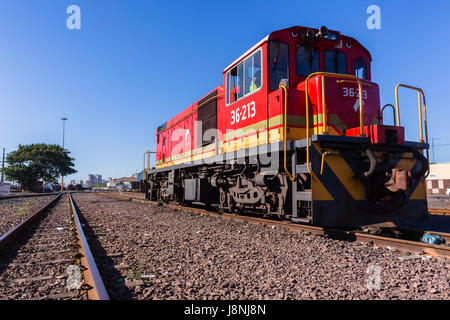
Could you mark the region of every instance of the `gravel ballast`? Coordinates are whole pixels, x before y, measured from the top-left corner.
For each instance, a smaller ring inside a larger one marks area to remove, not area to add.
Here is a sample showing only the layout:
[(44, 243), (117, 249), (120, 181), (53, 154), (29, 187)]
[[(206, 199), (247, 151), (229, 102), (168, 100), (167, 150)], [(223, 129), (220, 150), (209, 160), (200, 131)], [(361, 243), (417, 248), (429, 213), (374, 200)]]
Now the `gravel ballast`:
[[(26, 228), (20, 235), (3, 247), (0, 257), (0, 299), (27, 300), (56, 299), (85, 299), (86, 293), (81, 290), (69, 290), (67, 286), (67, 279), (72, 273), (68, 273), (69, 267), (79, 270), (76, 265), (77, 247), (77, 240), (73, 226), (70, 208), (67, 195), (63, 195), (55, 206), (42, 215), (39, 219)], [(76, 279), (80, 285), (81, 276)]]
[(76, 194), (74, 197), (85, 219), (90, 240), (94, 245), (100, 271), (112, 299), (343, 299), (450, 299), (450, 262), (444, 258), (433, 258), (423, 255), (415, 255), (387, 248), (376, 248), (371, 245), (330, 239), (302, 232), (292, 232), (284, 229), (233, 221), (198, 213), (190, 209), (173, 210), (168, 206), (157, 206), (93, 194)]
[(0, 236), (2, 235), (23, 221), (31, 214), (42, 208), (52, 200), (56, 198), (56, 195), (50, 195), (48, 196), (42, 196), (30, 197), (7, 199), (0, 199)]

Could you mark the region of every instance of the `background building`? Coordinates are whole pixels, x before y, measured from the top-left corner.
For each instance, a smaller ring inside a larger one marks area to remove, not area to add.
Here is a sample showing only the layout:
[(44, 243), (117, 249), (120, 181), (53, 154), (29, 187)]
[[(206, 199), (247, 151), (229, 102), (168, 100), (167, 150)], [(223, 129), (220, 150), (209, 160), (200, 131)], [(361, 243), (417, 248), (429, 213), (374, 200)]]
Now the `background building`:
[(445, 163), (438, 163), (430, 164), (430, 173), (427, 179), (427, 193), (430, 194), (450, 195), (450, 161)]
[(82, 185), (83, 189), (91, 189), (92, 187), (92, 183), (89, 181), (84, 181), (86, 182)]
[(0, 182), (0, 196), (8, 196), (10, 194), (11, 184), (9, 183), (4, 182)]
[(85, 182), (88, 183), (88, 182), (92, 185), (98, 184), (102, 184), (103, 183), (102, 179), (102, 175), (96, 174), (89, 174), (88, 176), (88, 180)]

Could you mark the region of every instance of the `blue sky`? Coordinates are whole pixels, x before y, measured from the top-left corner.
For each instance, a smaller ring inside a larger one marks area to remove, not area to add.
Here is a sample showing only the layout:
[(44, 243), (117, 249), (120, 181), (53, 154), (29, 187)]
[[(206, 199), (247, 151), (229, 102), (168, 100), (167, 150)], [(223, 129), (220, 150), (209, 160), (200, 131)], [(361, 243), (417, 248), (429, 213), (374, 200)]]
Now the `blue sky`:
[[(447, 77), (450, 73), (450, 45), (448, 33), (450, 29), (450, 1), (299, 1), (214, 1), (74, 0), (0, 0), (0, 147), (5, 147), (8, 152), (15, 150), (18, 144), (41, 143), (62, 143), (62, 115), (69, 118), (66, 124), (66, 146), (72, 153), (79, 174), (65, 179), (86, 179), (88, 173), (100, 173), (104, 178), (128, 175), (141, 169), (143, 151), (155, 148), (155, 128), (223, 82), (221, 70), (271, 31), (297, 25), (318, 28), (323, 25), (356, 38), (373, 54), (372, 79), (380, 85), (382, 104), (394, 103), (394, 87), (399, 82), (419, 86), (425, 90), (429, 113), (429, 137), (439, 138), (435, 144), (450, 144), (447, 128), (450, 113), (448, 106), (450, 90)], [(408, 139), (418, 140), (417, 98), (413, 92), (401, 91), (401, 120), (406, 129)], [(73, 3), (81, 7), (81, 30), (67, 30), (66, 25), (66, 8)], [(366, 27), (367, 7), (376, 3), (381, 9), (381, 30), (370, 30)], [(436, 147), (436, 161), (450, 161), (450, 145)]]

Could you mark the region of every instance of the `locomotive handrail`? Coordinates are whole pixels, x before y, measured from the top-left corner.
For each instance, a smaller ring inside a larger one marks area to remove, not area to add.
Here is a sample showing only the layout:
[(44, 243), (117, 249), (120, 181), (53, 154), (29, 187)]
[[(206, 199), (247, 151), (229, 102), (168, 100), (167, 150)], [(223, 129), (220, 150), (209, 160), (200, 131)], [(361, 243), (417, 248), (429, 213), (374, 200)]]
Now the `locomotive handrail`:
[[(424, 93), (422, 89), (420, 88), (407, 85), (403, 84), (398, 84), (395, 89), (396, 110), (397, 116), (397, 126), (401, 126), (400, 125), (399, 100), (398, 93), (400, 87), (408, 88), (414, 90), (418, 92), (418, 104), (419, 118), (420, 140), (419, 142), (424, 142), (423, 137), (423, 124), (424, 122), (426, 138), (426, 143), (428, 143), (427, 121), (426, 108), (426, 101)], [(422, 119), (422, 112), (424, 116), (424, 117), (423, 121)], [(423, 101), (423, 106), (422, 103), (422, 99)]]
[[(424, 142), (428, 144), (428, 134), (427, 123), (426, 102), (425, 95), (422, 89), (417, 87), (412, 86), (403, 84), (398, 84), (395, 89), (396, 110), (397, 116), (397, 126), (401, 126), (400, 125), (399, 100), (398, 93), (400, 87), (402, 87), (417, 91), (418, 95), (418, 104), (419, 120), (420, 138), (419, 142), (423, 143)], [(426, 149), (427, 159), (429, 164), (429, 149)], [(423, 125), (425, 128), (425, 141), (424, 141), (423, 136)], [(429, 167), (428, 169), (425, 178), (429, 176)], [(423, 113), (423, 119), (421, 118)], [(422, 103), (423, 100), (423, 105)]]
[[(356, 82), (358, 81), (346, 80), (337, 80), (337, 83), (348, 82)], [(361, 84), (370, 88), (374, 86), (373, 85), (368, 83), (363, 83)]]
[[(148, 178), (147, 175), (150, 168), (150, 155), (152, 154), (156, 154), (156, 152), (153, 152), (149, 150), (145, 152), (143, 156), (143, 174), (142, 181), (144, 181), (144, 173), (145, 175), (145, 181), (148, 182)], [(145, 160), (147, 154), (147, 168), (145, 165)]]
[(393, 116), (394, 126), (396, 123), (396, 111), (395, 107), (391, 104), (386, 104), (381, 110), (381, 114), (382, 124), (384, 124), (384, 112), (385, 108), (389, 106), (390, 107), (391, 107), (393, 112)]
[(291, 174), (289, 170), (287, 168), (287, 84), (282, 82), (281, 84), (280, 82), (280, 87), (284, 92), (284, 117), (283, 132), (284, 152), (284, 168), (291, 181), (295, 181), (297, 178)]
[[(306, 110), (306, 151), (306, 159), (307, 169), (312, 178), (313, 174), (310, 165), (310, 152), (309, 141), (310, 137), (309, 132), (309, 102), (308, 83), (311, 78), (318, 75), (322, 76), (322, 95), (323, 133), (327, 133), (326, 127), (327, 123), (326, 114), (325, 89), (325, 77), (344, 78), (350, 79), (356, 81), (358, 85), (359, 89), (359, 97), (360, 119), (360, 136), (364, 136), (363, 125), (363, 120), (364, 110), (363, 112), (362, 84), (361, 80), (355, 76), (351, 75), (341, 74), (326, 72), (316, 72), (311, 74), (306, 78), (305, 83)], [(285, 162), (286, 164), (286, 149), (284, 152)], [(322, 163), (325, 157), (322, 154)], [(321, 174), (323, 173), (323, 169), (321, 169)], [(285, 135), (284, 137), (285, 141), (286, 139)], [(285, 121), (286, 123), (286, 116)]]
[(148, 151), (144, 152), (143, 158), (143, 162), (142, 179), (143, 183), (145, 181), (147, 181), (147, 169), (145, 165), (145, 162), (146, 156), (148, 153)]

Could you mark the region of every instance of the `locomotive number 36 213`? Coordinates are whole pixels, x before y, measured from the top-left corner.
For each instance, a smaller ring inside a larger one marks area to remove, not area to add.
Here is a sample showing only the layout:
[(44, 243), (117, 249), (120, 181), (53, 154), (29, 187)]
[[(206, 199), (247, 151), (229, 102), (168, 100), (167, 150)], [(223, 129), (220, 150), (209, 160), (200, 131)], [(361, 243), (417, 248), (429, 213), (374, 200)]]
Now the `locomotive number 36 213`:
[(253, 118), (256, 114), (256, 105), (254, 101), (253, 101), (249, 103), (248, 104), (231, 111), (231, 125), (238, 123), (242, 120), (245, 120), (249, 118)]
[[(356, 89), (352, 88), (343, 87), (344, 93), (343, 91), (343, 96), (345, 97), (349, 96), (351, 97), (355, 97), (359, 98), (359, 88)], [(363, 99), (367, 99), (367, 91), (365, 90), (363, 90)]]

